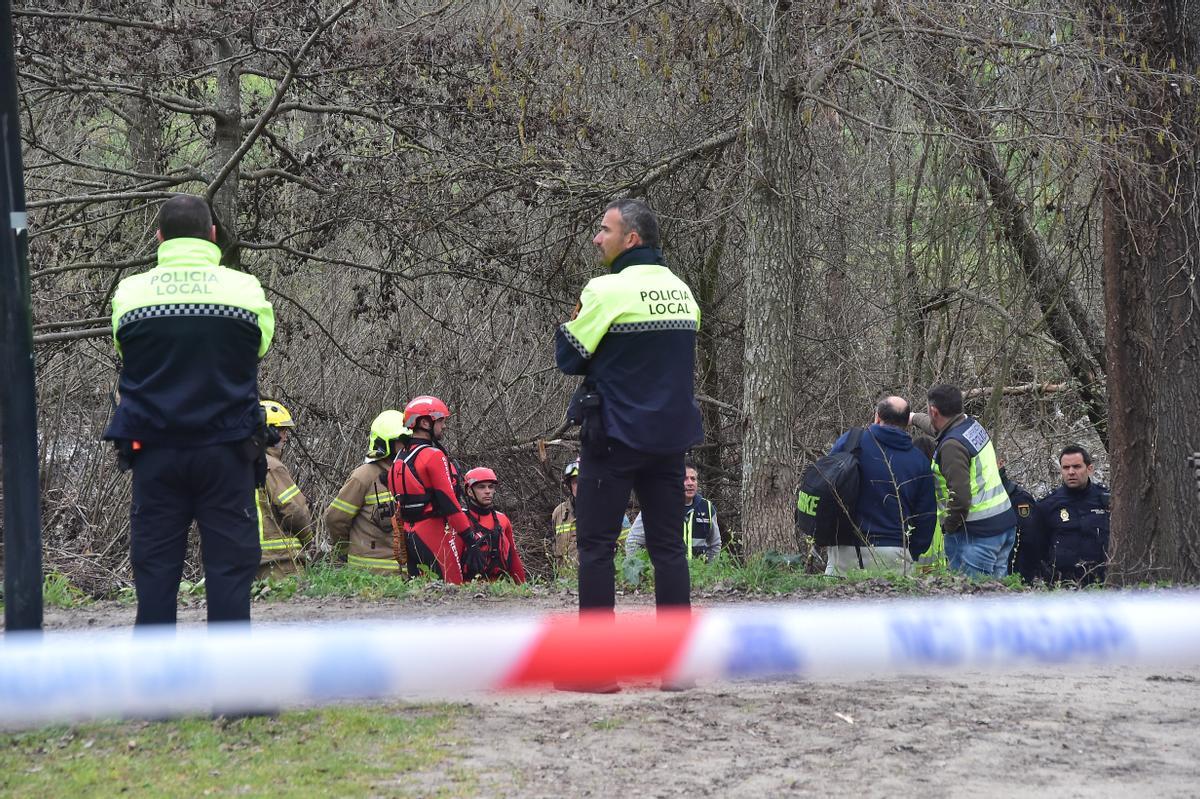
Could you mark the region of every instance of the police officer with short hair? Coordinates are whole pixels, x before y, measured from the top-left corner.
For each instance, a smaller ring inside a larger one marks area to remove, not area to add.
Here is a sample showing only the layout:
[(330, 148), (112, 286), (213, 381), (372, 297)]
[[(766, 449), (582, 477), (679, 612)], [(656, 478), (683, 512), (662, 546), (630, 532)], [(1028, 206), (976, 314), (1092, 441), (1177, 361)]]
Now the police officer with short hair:
[(929, 414), (912, 414), (911, 421), (920, 429), (937, 434), (933, 465), (937, 494), (937, 503), (948, 563), (951, 570), (973, 576), (1005, 577), (1008, 573), (1008, 562), (1016, 537), (1016, 520), (996, 462), (995, 449), (987, 432), (977, 420), (963, 412), (961, 389), (951, 384), (938, 384), (927, 391)]
[(608, 204), (593, 242), (611, 273), (591, 279), (584, 288), (574, 318), (556, 331), (556, 363), (562, 372), (586, 376), (572, 403), (572, 418), (582, 422), (580, 470), (576, 505), (580, 608), (613, 611), (615, 603), (614, 552), (631, 489), (636, 491), (642, 509), (647, 547), (655, 572), (657, 606), (690, 606), (689, 574), (683, 536), (685, 504), (683, 494), (685, 452), (703, 439), (700, 413), (694, 398), (695, 341), (701, 315), (689, 287), (666, 267), (660, 251), (658, 221), (646, 202), (624, 198)]
[(221, 266), (212, 214), (204, 198), (179, 194), (159, 207), (157, 265), (148, 271), (122, 279), (112, 298), (114, 342), (123, 362), (119, 379), (119, 402), (103, 438), (114, 441), (133, 472), (130, 549), (138, 605), (135, 624), (176, 623), (177, 597), (192, 520), (198, 521), (206, 588), (208, 621), (250, 620), (250, 588), (261, 558), (255, 496), (256, 462), (264, 464), (265, 423), (258, 393), (258, 361), (268, 350), (274, 331), (274, 312), (255, 276)]
[[(683, 534), (688, 561), (704, 558), (706, 562), (712, 562), (719, 556), (722, 545), (721, 532), (714, 503), (699, 493), (699, 467), (689, 459), (685, 461), (684, 491), (685, 515)], [(631, 555), (644, 548), (645, 532), (642, 513), (637, 513), (624, 544), (626, 555)]]
[(1041, 547), (1040, 558), (1051, 582), (1073, 582), (1083, 586), (1104, 581), (1108, 554), (1110, 493), (1107, 488), (1093, 480), (1094, 467), (1091, 456), (1083, 446), (1073, 444), (1063, 448), (1059, 456), (1062, 484), (1036, 504), (1034, 512)]

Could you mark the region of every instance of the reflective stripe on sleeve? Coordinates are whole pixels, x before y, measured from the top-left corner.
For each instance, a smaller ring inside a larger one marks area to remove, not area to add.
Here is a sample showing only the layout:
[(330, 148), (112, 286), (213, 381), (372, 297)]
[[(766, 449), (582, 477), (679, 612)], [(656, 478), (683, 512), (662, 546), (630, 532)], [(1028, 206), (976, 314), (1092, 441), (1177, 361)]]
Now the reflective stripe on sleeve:
[(331, 503), (330, 507), (341, 511), (352, 516), (356, 514), (360, 510), (359, 506), (353, 505), (338, 498), (335, 498)]
[(260, 546), (263, 551), (271, 551), (292, 550), (299, 551), (303, 548), (299, 539), (292, 537), (270, 539), (260, 541)]
[(364, 505), (371, 505), (382, 504), (394, 501), (393, 495), (389, 492), (385, 491), (382, 491), (365, 495), (363, 501)]

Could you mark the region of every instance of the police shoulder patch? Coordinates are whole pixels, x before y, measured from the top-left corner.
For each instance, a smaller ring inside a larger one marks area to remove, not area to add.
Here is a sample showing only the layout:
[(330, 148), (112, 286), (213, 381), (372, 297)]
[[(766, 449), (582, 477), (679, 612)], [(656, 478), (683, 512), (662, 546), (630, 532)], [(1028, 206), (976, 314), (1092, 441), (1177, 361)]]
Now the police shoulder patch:
[(1019, 516), (1023, 518), (1030, 516), (1031, 510), (1031, 505), (1027, 503), (1022, 503), (1015, 506)]
[(971, 424), (963, 433), (963, 437), (975, 447), (976, 451), (982, 450), (989, 440), (989, 436), (980, 423), (973, 420)]

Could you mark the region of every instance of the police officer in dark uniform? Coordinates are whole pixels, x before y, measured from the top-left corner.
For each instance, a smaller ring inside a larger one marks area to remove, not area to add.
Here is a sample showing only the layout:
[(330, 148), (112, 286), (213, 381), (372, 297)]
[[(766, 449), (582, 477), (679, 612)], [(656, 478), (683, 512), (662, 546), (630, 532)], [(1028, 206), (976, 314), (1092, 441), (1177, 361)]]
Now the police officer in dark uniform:
[(642, 510), (647, 550), (654, 568), (657, 606), (690, 606), (689, 572), (683, 536), (685, 505), (683, 493), (685, 451), (703, 439), (701, 416), (694, 397), (695, 338), (699, 325), (699, 309), (688, 286), (665, 266), (659, 247), (658, 221), (650, 208), (641, 200), (624, 199), (608, 204), (593, 242), (611, 273), (590, 280), (583, 290), (574, 318), (556, 331), (556, 362), (561, 371), (586, 377), (572, 404), (572, 417), (582, 423), (579, 479), (576, 503), (580, 609), (615, 609), (614, 553), (631, 489), (636, 491)]
[(1017, 517), (1016, 534), (1016, 541), (1009, 563), (1009, 574), (1019, 574), (1025, 584), (1032, 584), (1036, 580), (1045, 578), (1040, 560), (1044, 547), (1040, 539), (1033, 515), (1036, 500), (1025, 487), (1009, 478), (1003, 465), (999, 470), (1003, 486), (1008, 494), (1013, 510)]
[(157, 267), (121, 280), (112, 299), (114, 341), (123, 362), (119, 380), (119, 403), (103, 438), (115, 442), (123, 462), (132, 465), (131, 558), (138, 601), (136, 624), (175, 624), (177, 597), (192, 520), (199, 524), (209, 622), (250, 619), (250, 587), (261, 557), (255, 491), (257, 471), (265, 468), (266, 424), (258, 393), (258, 361), (267, 351), (274, 333), (274, 313), (256, 277), (221, 266), (215, 226), (205, 199), (181, 194), (165, 202), (159, 210)]
[(1071, 581), (1083, 586), (1104, 580), (1108, 552), (1110, 499), (1108, 489), (1091, 479), (1094, 469), (1090, 454), (1080, 445), (1069, 445), (1058, 455), (1063, 484), (1036, 504), (1034, 514), (1041, 545), (1040, 558), (1052, 582)]

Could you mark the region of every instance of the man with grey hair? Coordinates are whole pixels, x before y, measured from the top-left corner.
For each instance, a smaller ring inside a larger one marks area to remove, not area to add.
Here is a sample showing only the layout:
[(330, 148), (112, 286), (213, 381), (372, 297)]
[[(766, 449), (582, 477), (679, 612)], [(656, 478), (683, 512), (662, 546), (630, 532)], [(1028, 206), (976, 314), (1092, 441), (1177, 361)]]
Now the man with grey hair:
[(580, 609), (614, 612), (614, 553), (631, 489), (636, 491), (642, 509), (647, 549), (654, 567), (657, 606), (690, 606), (688, 560), (680, 531), (684, 528), (684, 453), (703, 439), (700, 413), (694, 397), (695, 342), (700, 312), (688, 286), (668, 269), (660, 252), (658, 220), (645, 201), (622, 198), (607, 205), (593, 242), (610, 272), (587, 282), (573, 318), (559, 327), (556, 334), (556, 363), (562, 372), (585, 376), (569, 411), (573, 420), (582, 423), (581, 452), (576, 506)]
[[(878, 568), (907, 574), (912, 562), (927, 550), (933, 537), (936, 520), (935, 482), (929, 459), (915, 447), (907, 431), (910, 413), (908, 402), (899, 396), (887, 396), (876, 404), (874, 423), (861, 432), (859, 461), (860, 491), (853, 519), (861, 536), (861, 543), (853, 546), (832, 546), (828, 548), (826, 575), (841, 575), (853, 569)], [(834, 445), (830, 453), (846, 451), (853, 431), (847, 431)]]

